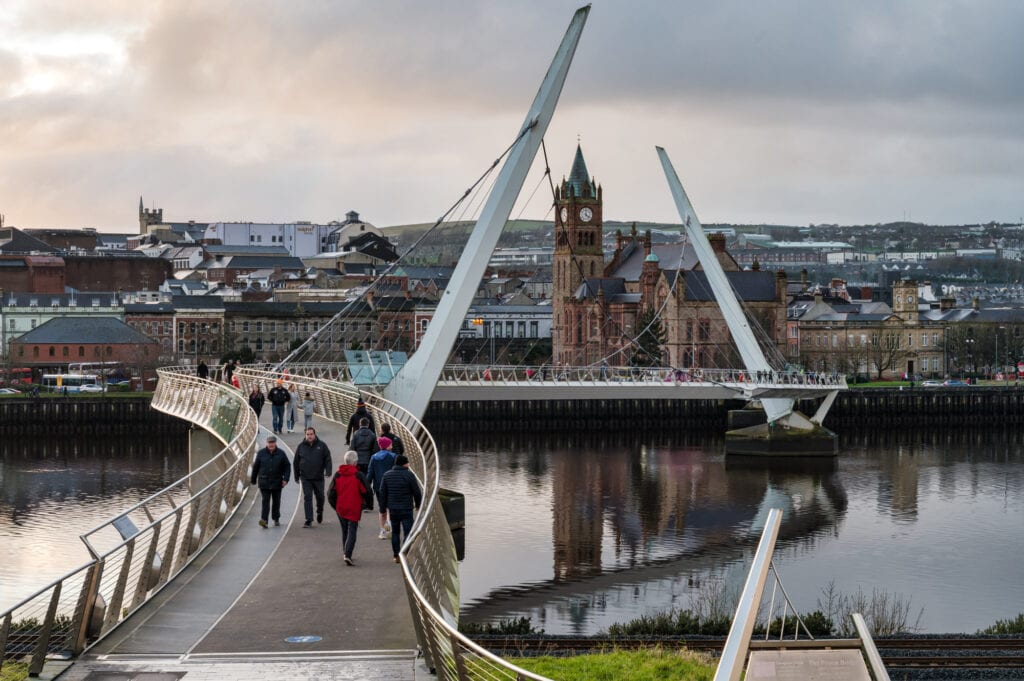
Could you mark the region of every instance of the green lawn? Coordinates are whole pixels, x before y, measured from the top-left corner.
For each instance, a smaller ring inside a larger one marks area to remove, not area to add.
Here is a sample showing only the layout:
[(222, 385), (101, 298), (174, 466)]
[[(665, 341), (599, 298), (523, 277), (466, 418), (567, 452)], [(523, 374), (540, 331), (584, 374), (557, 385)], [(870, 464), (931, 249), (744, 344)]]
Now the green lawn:
[(668, 679), (675, 681), (708, 681), (714, 677), (715, 665), (708, 656), (688, 651), (678, 651), (652, 648), (638, 651), (613, 650), (606, 653), (583, 655), (568, 657), (555, 657), (507, 658), (511, 662), (524, 669), (557, 681), (662, 681)]

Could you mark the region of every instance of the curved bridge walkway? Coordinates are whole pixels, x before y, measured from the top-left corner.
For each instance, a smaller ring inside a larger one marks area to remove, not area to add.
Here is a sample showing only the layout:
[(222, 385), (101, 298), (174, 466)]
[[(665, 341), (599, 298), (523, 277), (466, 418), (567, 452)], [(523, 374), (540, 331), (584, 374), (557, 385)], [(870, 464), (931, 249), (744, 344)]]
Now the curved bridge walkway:
[[(324, 523), (305, 530), (300, 487), (291, 482), (282, 493), (282, 527), (259, 528), (260, 494), (250, 486), (247, 499), (217, 540), (185, 573), (60, 677), (69, 681), (122, 680), (143, 673), (184, 673), (186, 679), (405, 679), (432, 678), (422, 663), (416, 663), (416, 638), (400, 566), (393, 563), (390, 542), (377, 539), (377, 511), (363, 514), (352, 568), (342, 562), (340, 527), (333, 513), (325, 514)], [(313, 420), (320, 436), (331, 448), (336, 469), (345, 451), (344, 428), (319, 416)], [(301, 414), (295, 433), (280, 436), (288, 454), (302, 439)], [(262, 412), (260, 446), (272, 425), (269, 403)], [(290, 637), (305, 637), (302, 642), (288, 643)]]

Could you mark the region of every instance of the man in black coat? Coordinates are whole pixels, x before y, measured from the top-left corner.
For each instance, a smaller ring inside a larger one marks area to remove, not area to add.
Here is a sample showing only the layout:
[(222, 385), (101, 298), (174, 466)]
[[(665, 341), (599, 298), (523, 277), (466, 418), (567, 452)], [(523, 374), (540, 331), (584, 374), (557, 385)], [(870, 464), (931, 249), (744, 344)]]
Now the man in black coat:
[(371, 431), (376, 431), (375, 423), (373, 418), (367, 410), (365, 403), (362, 398), (359, 398), (356, 404), (356, 410), (350, 418), (345, 438), (345, 445), (351, 444), (350, 443), (353, 432), (359, 428), (362, 419), (367, 419)]
[(305, 518), (304, 528), (310, 528), (312, 524), (314, 494), (316, 501), (316, 519), (318, 524), (323, 522), (324, 494), (324, 478), (331, 476), (333, 467), (330, 450), (324, 442), (318, 439), (314, 428), (310, 427), (305, 429), (305, 437), (295, 450), (293, 461), (295, 479), (301, 483), (303, 493)]
[(422, 500), (422, 492), (416, 477), (408, 467), (409, 461), (405, 455), (396, 456), (394, 468), (383, 475), (378, 494), (382, 510), (387, 509), (392, 529), (391, 539), (395, 563), (399, 563), (399, 552), (403, 540), (399, 535), (407, 539), (413, 523), (413, 513), (420, 507)]
[(258, 484), (262, 497), (261, 518), (259, 522), (261, 527), (268, 528), (268, 511), (276, 526), (280, 526), (280, 506), (281, 492), (290, 479), (291, 467), (287, 458), (283, 451), (277, 448), (277, 438), (272, 435), (267, 437), (266, 446), (257, 452), (252, 469), (251, 484)]
[(352, 434), (351, 443), (351, 448), (358, 453), (358, 459), (357, 468), (365, 474), (367, 472), (369, 462), (373, 454), (378, 451), (377, 440), (377, 435), (371, 427), (368, 419), (364, 418), (360, 420), (360, 428)]
[(283, 387), (283, 380), (278, 379), (274, 388), (269, 391), (267, 398), (272, 403), (272, 412), (273, 422), (272, 429), (275, 434), (281, 434), (284, 426), (285, 405), (291, 400), (289, 391)]

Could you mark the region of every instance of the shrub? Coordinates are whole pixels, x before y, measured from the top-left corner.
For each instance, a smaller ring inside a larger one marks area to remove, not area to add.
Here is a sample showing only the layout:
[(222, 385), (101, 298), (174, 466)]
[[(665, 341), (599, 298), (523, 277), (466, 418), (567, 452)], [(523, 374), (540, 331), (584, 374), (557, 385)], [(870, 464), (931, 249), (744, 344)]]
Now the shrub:
[(998, 635), (1020, 635), (1024, 634), (1024, 613), (1020, 613), (1015, 619), (1005, 620), (997, 620), (995, 624), (978, 632), (979, 634)]
[(545, 630), (532, 628), (532, 618), (523, 617), (500, 620), (496, 622), (474, 623), (460, 622), (459, 629), (462, 633), (470, 637), (474, 636), (497, 635), (502, 636), (525, 635), (534, 635), (543, 634)]

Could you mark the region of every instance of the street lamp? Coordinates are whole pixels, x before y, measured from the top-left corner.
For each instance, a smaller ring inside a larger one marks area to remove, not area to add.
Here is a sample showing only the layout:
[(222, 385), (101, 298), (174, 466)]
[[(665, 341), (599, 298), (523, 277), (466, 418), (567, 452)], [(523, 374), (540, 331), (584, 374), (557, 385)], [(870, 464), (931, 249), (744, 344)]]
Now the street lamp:
[(973, 345), (976, 339), (972, 338), (966, 338), (965, 341), (967, 357), (968, 362), (967, 363), (971, 371), (973, 371)]
[(1001, 362), (998, 347), (999, 334), (998, 333), (999, 330), (1005, 330), (1005, 326), (998, 327), (996, 332), (995, 347), (996, 353), (995, 351), (997, 365), (999, 369), (998, 373), (1004, 374), (1004, 382), (1005, 380), (1005, 376), (1004, 367)]

